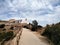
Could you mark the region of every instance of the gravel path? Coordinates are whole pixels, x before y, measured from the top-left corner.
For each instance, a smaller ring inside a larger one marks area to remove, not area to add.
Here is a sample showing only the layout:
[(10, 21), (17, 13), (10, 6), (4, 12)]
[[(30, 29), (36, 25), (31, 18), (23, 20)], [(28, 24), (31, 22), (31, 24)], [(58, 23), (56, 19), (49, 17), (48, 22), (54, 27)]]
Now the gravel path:
[(22, 31), (23, 29), (21, 37), (19, 41), (19, 45), (49, 45), (49, 44), (42, 40), (41, 40), (28, 29), (23, 28)]

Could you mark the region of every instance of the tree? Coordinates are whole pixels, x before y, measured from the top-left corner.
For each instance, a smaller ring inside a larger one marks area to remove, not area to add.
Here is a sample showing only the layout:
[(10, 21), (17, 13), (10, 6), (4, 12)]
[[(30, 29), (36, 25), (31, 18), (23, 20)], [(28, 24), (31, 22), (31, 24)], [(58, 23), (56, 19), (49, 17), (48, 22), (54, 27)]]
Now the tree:
[(35, 26), (39, 25), (37, 24), (39, 23), (35, 20), (31, 22), (33, 23), (32, 24)]
[(32, 22), (32, 31), (36, 31), (38, 24), (39, 23), (35, 20), (33, 21)]
[(51, 26), (47, 24), (46, 27), (50, 27)]

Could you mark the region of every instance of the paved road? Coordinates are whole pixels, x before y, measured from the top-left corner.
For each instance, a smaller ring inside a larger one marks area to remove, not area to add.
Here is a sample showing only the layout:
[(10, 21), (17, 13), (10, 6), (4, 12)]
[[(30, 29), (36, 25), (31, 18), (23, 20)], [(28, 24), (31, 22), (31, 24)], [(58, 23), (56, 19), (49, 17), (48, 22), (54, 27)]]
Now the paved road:
[(41, 40), (29, 30), (24, 28), (23, 29), (22, 34), (20, 40), (19, 41), (19, 45), (49, 45), (47, 43), (43, 42), (41, 41), (43, 40)]

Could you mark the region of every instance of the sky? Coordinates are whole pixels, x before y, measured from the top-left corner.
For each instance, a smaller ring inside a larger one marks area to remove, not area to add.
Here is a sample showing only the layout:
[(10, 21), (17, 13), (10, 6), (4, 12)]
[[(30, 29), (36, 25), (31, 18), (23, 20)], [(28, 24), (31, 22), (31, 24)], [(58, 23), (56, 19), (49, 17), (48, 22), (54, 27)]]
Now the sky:
[(50, 24), (60, 22), (60, 0), (0, 0), (0, 20), (4, 20), (15, 19), (19, 20), (20, 19), (27, 18), (29, 22), (34, 21), (32, 20), (37, 20), (40, 25), (45, 26), (46, 24)]

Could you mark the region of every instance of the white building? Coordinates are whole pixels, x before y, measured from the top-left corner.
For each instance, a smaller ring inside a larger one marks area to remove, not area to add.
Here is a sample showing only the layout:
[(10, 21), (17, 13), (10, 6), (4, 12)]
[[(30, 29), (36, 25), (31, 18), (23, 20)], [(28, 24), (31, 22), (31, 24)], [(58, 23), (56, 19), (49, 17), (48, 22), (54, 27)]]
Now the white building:
[(21, 23), (29, 24), (30, 23), (26, 20), (28, 19), (22, 19)]

